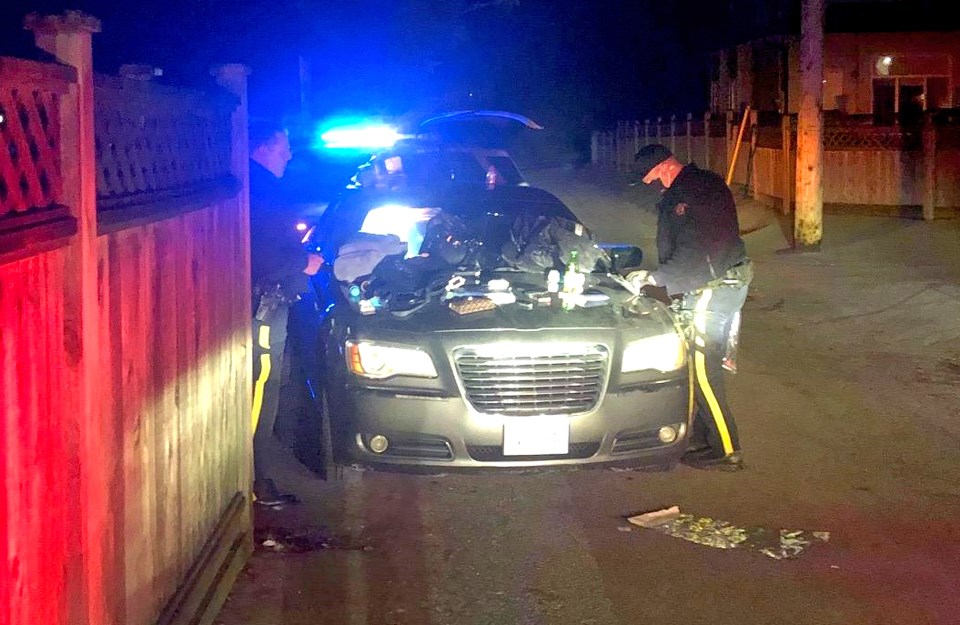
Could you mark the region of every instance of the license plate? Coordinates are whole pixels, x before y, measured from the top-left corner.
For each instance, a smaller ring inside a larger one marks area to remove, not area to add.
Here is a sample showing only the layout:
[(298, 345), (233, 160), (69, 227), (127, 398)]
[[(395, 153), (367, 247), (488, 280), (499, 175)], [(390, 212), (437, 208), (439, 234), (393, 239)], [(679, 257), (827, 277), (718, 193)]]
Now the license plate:
[(562, 417), (525, 417), (521, 418), (508, 419), (504, 424), (503, 431), (503, 455), (508, 456), (547, 455), (564, 455), (569, 453), (569, 422)]

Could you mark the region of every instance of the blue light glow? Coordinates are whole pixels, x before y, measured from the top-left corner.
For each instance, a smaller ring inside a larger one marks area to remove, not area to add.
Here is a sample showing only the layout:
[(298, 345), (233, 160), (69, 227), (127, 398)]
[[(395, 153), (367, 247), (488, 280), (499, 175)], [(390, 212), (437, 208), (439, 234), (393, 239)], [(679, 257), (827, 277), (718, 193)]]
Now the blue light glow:
[(392, 147), (403, 137), (395, 128), (382, 124), (359, 124), (331, 128), (321, 133), (320, 138), (326, 148), (333, 149), (379, 149)]

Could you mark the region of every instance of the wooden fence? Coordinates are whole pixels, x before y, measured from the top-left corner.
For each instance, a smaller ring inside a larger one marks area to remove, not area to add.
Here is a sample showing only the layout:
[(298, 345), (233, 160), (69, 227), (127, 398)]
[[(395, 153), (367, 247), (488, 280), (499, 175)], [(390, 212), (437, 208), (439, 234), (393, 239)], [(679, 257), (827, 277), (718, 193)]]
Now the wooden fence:
[[(914, 126), (875, 126), (871, 117), (827, 117), (824, 128), (824, 202), (839, 207), (857, 205), (901, 207), (922, 207), (924, 216), (932, 219), (935, 210), (960, 208), (960, 121), (944, 113), (928, 115)], [(726, 177), (742, 118), (730, 112), (721, 117), (708, 114), (699, 119), (689, 115), (682, 121), (674, 117), (656, 120), (618, 122), (615, 130), (592, 133), (592, 162), (614, 166), (622, 172), (630, 172), (633, 166), (633, 156), (640, 147), (653, 143), (661, 143), (671, 148), (682, 162), (693, 161)], [(796, 116), (784, 118), (778, 114), (752, 112), (734, 168), (733, 183), (746, 186), (754, 197), (789, 210), (795, 181)]]
[(91, 35), (99, 28), (95, 19), (73, 13), (30, 21), (38, 44), (61, 63), (37, 63), (0, 57), (0, 343), (2, 427), (0, 477), (5, 489), (0, 498), (0, 624), (145, 625), (152, 623), (209, 623), (251, 549), (250, 326), (245, 73), (239, 65), (222, 67), (217, 79), (233, 96), (204, 94), (92, 75)]

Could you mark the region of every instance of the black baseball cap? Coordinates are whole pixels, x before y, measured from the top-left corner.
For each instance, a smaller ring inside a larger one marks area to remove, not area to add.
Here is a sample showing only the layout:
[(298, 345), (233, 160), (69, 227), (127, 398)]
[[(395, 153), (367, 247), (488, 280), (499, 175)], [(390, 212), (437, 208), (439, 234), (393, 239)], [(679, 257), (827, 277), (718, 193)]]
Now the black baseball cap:
[(658, 165), (674, 155), (667, 147), (661, 144), (651, 144), (640, 149), (635, 156), (636, 169), (641, 178), (646, 177), (649, 172)]

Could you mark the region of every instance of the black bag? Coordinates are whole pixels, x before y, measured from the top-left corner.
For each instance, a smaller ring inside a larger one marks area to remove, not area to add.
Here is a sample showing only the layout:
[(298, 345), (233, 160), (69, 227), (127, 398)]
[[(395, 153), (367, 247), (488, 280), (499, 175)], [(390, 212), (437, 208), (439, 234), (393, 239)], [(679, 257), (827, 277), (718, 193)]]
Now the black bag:
[(591, 231), (580, 223), (560, 217), (549, 217), (524, 213), (515, 220), (511, 233), (511, 242), (506, 245), (503, 254), (505, 260), (523, 271), (536, 272), (565, 266), (571, 252), (576, 250), (581, 267), (587, 271), (593, 271), (599, 261), (608, 262), (605, 252), (597, 246)]

